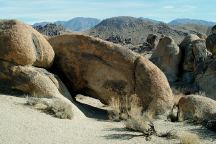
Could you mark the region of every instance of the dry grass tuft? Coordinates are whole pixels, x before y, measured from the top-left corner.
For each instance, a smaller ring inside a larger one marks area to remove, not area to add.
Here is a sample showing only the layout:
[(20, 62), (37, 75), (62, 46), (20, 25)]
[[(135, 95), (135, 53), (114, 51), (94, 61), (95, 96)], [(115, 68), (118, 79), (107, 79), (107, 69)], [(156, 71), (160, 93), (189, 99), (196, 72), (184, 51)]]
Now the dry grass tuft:
[(127, 120), (130, 116), (137, 115), (141, 115), (142, 113), (142, 108), (140, 104), (140, 99), (136, 96), (138, 95), (131, 95), (133, 96), (117, 97), (113, 97), (109, 103), (109, 105), (112, 109), (109, 114), (109, 118), (112, 120), (118, 121), (123, 120)]
[(186, 131), (182, 131), (184, 132), (177, 133), (177, 136), (180, 141), (180, 144), (201, 144), (201, 141), (198, 135), (196, 134), (191, 133)]
[(144, 135), (144, 136), (148, 137), (154, 134), (156, 134), (156, 131), (155, 131), (153, 123), (149, 121), (150, 120), (144, 118), (141, 116), (135, 116), (137, 117), (133, 117), (129, 118), (126, 122), (125, 120), (125, 127), (130, 130), (142, 132)]
[(128, 96), (123, 97), (119, 97), (120, 96), (116, 97), (112, 97), (110, 103), (109, 101), (109, 105), (112, 109), (113, 110), (109, 111), (109, 119), (116, 121), (119, 121), (128, 119), (128, 112), (130, 108), (130, 106)]
[(130, 98), (130, 110), (128, 112), (129, 117), (125, 122), (125, 124), (126, 128), (131, 130), (138, 131), (142, 132), (144, 135), (148, 137), (154, 134), (156, 134), (156, 132), (154, 128), (154, 126), (149, 117), (147, 113), (143, 113), (142, 110), (142, 108), (140, 102), (140, 98), (137, 97), (137, 95), (132, 95)]
[(180, 131), (172, 130), (168, 132), (163, 134), (157, 135), (160, 137), (164, 137), (168, 139), (178, 139), (180, 142), (180, 144), (201, 144), (201, 141), (198, 135), (187, 131)]
[(125, 127), (130, 130), (142, 132), (144, 135), (144, 136), (148, 137), (154, 134), (156, 134), (153, 124), (146, 113), (144, 114), (143, 114), (141, 105), (140, 100), (137, 96), (138, 95), (131, 95), (130, 97), (126, 96), (125, 98), (121, 98), (117, 97), (118, 98), (112, 98), (110, 105), (112, 107), (113, 111), (112, 110), (109, 116), (110, 118), (111, 119), (116, 121), (125, 120)]
[(43, 98), (27, 97), (27, 99), (26, 104), (32, 106), (36, 109), (40, 110), (46, 113), (54, 116), (55, 117), (62, 119), (72, 119), (73, 115), (72, 110), (70, 105), (64, 101), (60, 99), (56, 98), (51, 99)]
[(120, 121), (121, 119), (121, 115), (120, 117), (121, 113), (120, 106), (121, 108), (121, 106), (119, 97), (115, 98), (116, 97), (112, 97), (110, 103), (109, 101), (109, 105), (112, 109), (113, 110), (109, 111), (109, 119), (115, 121)]

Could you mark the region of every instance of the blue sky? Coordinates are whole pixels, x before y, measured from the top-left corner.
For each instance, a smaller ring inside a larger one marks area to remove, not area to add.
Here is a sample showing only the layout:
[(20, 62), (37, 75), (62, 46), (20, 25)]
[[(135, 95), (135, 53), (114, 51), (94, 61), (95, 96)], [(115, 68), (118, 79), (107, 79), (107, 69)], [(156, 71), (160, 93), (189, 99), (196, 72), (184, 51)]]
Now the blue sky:
[(117, 16), (129, 16), (150, 18), (163, 21), (168, 22), (176, 18), (187, 18), (200, 19), (212, 21), (216, 21), (216, 10), (215, 8), (216, 4), (216, 0), (0, 0), (0, 19), (10, 19), (14, 18), (19, 19), (31, 24), (36, 22), (47, 21), (66, 20), (70, 19), (74, 17), (93, 17), (101, 19)]

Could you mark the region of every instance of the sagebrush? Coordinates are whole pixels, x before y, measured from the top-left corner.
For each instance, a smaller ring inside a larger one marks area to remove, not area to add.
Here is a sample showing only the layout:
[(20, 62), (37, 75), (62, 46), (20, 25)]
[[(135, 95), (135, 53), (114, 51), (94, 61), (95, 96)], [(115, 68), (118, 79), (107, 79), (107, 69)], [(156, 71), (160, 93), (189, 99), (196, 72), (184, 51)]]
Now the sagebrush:
[(47, 99), (49, 98), (39, 98), (31, 97), (27, 97), (27, 99), (26, 104), (32, 106), (37, 109), (49, 114), (53, 115), (55, 117), (62, 119), (72, 119), (73, 115), (71, 107), (69, 104), (62, 100), (57, 98)]

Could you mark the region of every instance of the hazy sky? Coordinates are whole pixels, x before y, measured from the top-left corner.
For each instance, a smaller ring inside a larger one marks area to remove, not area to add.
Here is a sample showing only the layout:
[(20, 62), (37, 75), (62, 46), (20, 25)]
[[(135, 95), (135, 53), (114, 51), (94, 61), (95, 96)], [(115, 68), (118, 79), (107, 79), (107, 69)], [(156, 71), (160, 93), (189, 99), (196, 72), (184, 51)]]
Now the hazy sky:
[(207, 20), (212, 21), (216, 21), (216, 0), (0, 0), (0, 19), (9, 19), (14, 18), (22, 20), (28, 23), (31, 23), (45, 21), (68, 20), (74, 17), (93, 17), (101, 19), (117, 16), (129, 16), (150, 18), (167, 22), (173, 19), (178, 18), (190, 18)]

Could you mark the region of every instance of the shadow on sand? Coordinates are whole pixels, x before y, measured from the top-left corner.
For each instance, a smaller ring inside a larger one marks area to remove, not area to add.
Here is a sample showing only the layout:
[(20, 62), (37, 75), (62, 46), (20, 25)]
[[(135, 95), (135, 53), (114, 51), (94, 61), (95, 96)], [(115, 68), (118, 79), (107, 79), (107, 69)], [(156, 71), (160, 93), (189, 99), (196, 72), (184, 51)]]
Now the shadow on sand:
[(197, 133), (201, 139), (204, 139), (209, 140), (216, 143), (216, 133), (214, 131), (208, 130), (204, 127), (200, 127), (198, 128), (194, 128), (190, 130), (192, 133)]
[(113, 129), (108, 129), (105, 131), (110, 131), (117, 132), (119, 133), (111, 134), (104, 136), (103, 137), (107, 139), (114, 139), (125, 140), (129, 140), (136, 137), (144, 137), (144, 135), (140, 133), (136, 132), (130, 133), (132, 131), (129, 131), (125, 128), (111, 128)]
[(108, 115), (108, 111), (103, 109), (98, 108), (90, 105), (86, 104), (76, 101), (73, 103), (83, 112), (85, 116), (89, 118), (93, 118), (99, 120), (99, 121), (102, 120), (109, 120)]
[(110, 134), (106, 136), (103, 136), (104, 138), (109, 139), (114, 139), (125, 140), (129, 140), (136, 137), (143, 137), (143, 134), (138, 135), (134, 134)]

